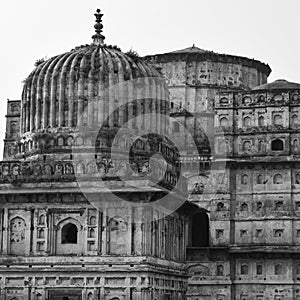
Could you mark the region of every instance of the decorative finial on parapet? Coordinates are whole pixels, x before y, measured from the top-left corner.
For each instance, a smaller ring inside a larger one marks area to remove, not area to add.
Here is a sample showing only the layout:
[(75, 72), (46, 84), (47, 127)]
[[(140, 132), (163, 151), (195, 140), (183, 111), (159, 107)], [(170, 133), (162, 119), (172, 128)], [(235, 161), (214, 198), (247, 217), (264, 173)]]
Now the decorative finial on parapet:
[(95, 14), (94, 15), (96, 18), (96, 24), (94, 26), (96, 34), (92, 36), (94, 43), (98, 45), (103, 45), (105, 37), (102, 35), (102, 31), (103, 27), (102, 20), (103, 14), (101, 14), (101, 10), (99, 9), (97, 9)]

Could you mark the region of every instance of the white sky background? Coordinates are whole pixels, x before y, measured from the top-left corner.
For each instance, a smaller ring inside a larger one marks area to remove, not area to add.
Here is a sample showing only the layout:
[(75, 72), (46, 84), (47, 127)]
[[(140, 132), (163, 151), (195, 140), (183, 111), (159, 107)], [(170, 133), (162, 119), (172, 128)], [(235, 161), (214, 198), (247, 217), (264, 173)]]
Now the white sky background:
[(198, 47), (220, 53), (244, 56), (257, 59), (270, 65), (272, 69), (269, 82), (281, 78), (300, 83), (300, 0), (287, 0), (283, 1), (275, 0), (189, 0), (181, 1), (153, 0), (149, 1), (137, 0), (104, 0), (100, 1), (92, 0), (83, 1), (75, 0), (2, 0), (0, 4), (0, 34), (1, 38), (0, 49), (1, 60), (0, 69), (0, 149), (2, 157), (3, 142), (5, 127), (6, 99), (20, 99), (22, 91), (22, 82), (34, 68), (35, 60), (45, 57), (51, 57), (68, 51), (80, 45), (91, 43), (94, 32), (95, 9), (100, 8), (104, 14), (103, 20), (104, 28), (103, 33), (106, 37), (105, 43), (119, 46), (124, 52), (132, 48), (142, 55), (168, 52), (188, 47), (194, 44)]

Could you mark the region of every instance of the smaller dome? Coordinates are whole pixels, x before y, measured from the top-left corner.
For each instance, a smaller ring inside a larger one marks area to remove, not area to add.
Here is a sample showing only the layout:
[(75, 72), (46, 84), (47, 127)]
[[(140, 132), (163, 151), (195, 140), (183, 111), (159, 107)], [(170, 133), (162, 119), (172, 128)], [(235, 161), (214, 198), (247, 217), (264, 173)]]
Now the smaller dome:
[(254, 88), (252, 89), (255, 90), (287, 90), (296, 89), (300, 89), (300, 84), (298, 83), (290, 82), (286, 80), (282, 79), (280, 79), (273, 82), (261, 85)]
[(171, 53), (187, 53), (185, 54), (192, 53), (208, 53), (213, 51), (210, 51), (206, 50), (196, 47), (193, 43), (193, 45), (194, 46), (183, 49), (170, 52)]

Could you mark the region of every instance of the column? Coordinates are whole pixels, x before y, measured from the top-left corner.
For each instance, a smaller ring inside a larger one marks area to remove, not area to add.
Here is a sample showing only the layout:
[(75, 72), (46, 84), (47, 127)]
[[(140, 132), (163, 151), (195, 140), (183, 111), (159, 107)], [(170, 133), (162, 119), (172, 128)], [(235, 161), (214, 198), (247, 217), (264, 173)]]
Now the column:
[(8, 209), (6, 208), (4, 208), (3, 217), (3, 233), (2, 248), (2, 252), (5, 256), (6, 255), (9, 253), (8, 245), (9, 235), (9, 220)]

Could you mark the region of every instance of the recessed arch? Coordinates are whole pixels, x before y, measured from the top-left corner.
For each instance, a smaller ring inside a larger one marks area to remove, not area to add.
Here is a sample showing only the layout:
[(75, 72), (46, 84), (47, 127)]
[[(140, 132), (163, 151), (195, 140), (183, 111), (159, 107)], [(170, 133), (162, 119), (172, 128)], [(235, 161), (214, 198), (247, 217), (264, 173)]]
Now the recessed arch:
[(73, 223), (72, 224), (71, 222), (64, 225), (61, 230), (61, 243), (64, 244), (77, 244), (78, 240), (78, 230), (77, 226)]
[(274, 140), (273, 140), (271, 145), (272, 151), (283, 151), (284, 149), (284, 144), (282, 140), (280, 139), (276, 139)]
[(281, 115), (277, 114), (273, 116), (273, 124), (277, 126), (279, 125), (283, 125), (283, 120)]
[(262, 275), (263, 273), (263, 269), (261, 264), (257, 264), (256, 267), (256, 274), (258, 275)]
[(208, 247), (209, 245), (209, 219), (207, 213), (203, 212), (200, 212), (195, 214), (192, 218), (192, 237), (191, 241), (192, 243), (192, 247)]
[(283, 268), (281, 264), (276, 264), (274, 270), (275, 275), (282, 275), (283, 273)]
[(218, 264), (220, 265), (217, 265), (217, 276), (224, 276), (224, 266), (222, 264)]
[(247, 116), (243, 118), (243, 126), (248, 127), (252, 126), (251, 125), (251, 118), (248, 116)]
[(291, 122), (293, 126), (295, 126), (299, 125), (299, 122), (298, 115), (294, 114), (292, 117), (292, 118)]
[(248, 275), (249, 269), (247, 264), (242, 264), (241, 267), (241, 275)]
[(241, 184), (244, 185), (248, 185), (249, 181), (249, 178), (247, 174), (243, 174), (241, 177)]
[(257, 179), (257, 184), (263, 184), (263, 176), (260, 174), (258, 174)]
[(283, 176), (280, 174), (275, 174), (273, 178), (273, 184), (283, 184)]
[(265, 125), (265, 118), (262, 116), (261, 115), (258, 119), (258, 124), (261, 128), (262, 127)]
[(10, 244), (10, 253), (14, 255), (25, 255), (26, 249), (26, 223), (24, 219), (18, 216), (17, 216), (10, 220), (10, 240), (9, 238)]
[(227, 127), (229, 122), (227, 117), (221, 117), (219, 121), (220, 127)]

